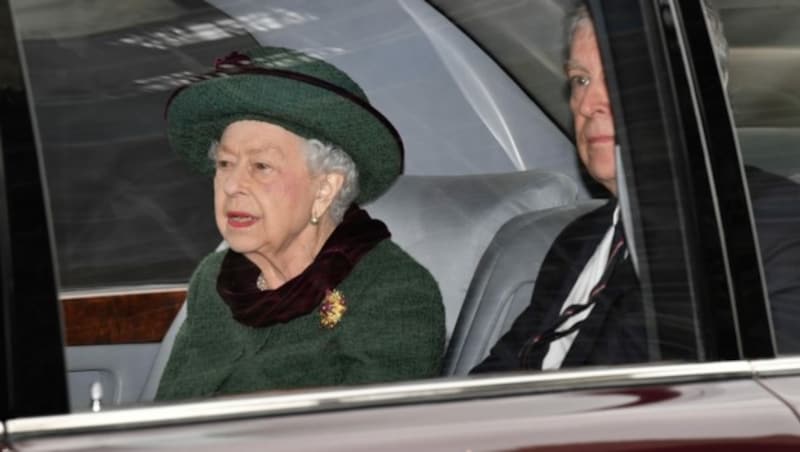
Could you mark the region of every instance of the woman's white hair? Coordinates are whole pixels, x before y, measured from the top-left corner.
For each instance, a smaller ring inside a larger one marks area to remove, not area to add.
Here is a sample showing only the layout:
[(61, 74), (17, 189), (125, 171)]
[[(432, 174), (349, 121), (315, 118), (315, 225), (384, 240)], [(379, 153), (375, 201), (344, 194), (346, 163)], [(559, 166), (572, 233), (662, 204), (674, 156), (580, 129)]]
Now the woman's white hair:
[[(337, 146), (314, 139), (301, 138), (302, 142), (301, 148), (305, 155), (308, 168), (312, 174), (325, 174), (333, 172), (341, 173), (344, 177), (344, 181), (340, 190), (333, 200), (329, 208), (329, 215), (335, 224), (339, 224), (348, 208), (354, 201), (359, 193), (359, 178), (356, 165), (347, 153)], [(220, 143), (216, 140), (212, 140), (207, 155), (212, 161), (216, 160), (217, 147)]]
[[(711, 41), (718, 63), (720, 69), (723, 86), (727, 86), (728, 80), (728, 43), (723, 31), (723, 27), (721, 19), (717, 10), (713, 8), (708, 0), (701, 0), (704, 14), (709, 31)], [(567, 17), (567, 21), (566, 58), (569, 59), (569, 53), (573, 37), (576, 30), (585, 19), (591, 21), (591, 16), (585, 3), (581, 2), (573, 10), (571, 14)]]
[(314, 174), (325, 174), (333, 172), (341, 173), (344, 177), (343, 185), (329, 207), (329, 215), (336, 225), (340, 223), (346, 211), (359, 194), (359, 178), (356, 165), (347, 153), (337, 146), (314, 139), (304, 139), (304, 149), (309, 169)]

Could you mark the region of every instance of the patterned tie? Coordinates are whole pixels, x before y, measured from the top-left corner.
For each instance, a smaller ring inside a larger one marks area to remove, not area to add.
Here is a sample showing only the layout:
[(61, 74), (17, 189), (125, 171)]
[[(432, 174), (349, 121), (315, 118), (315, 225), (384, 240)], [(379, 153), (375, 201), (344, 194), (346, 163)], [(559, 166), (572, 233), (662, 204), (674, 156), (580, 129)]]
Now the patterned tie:
[[(618, 264), (627, 259), (628, 252), (625, 243), (623, 223), (620, 219), (615, 226), (611, 246), (605, 269), (597, 284), (593, 287), (585, 304), (572, 304), (566, 307), (557, 318), (552, 326), (541, 333), (533, 336), (523, 345), (518, 355), (522, 368), (529, 368), (529, 363), (541, 362), (547, 352), (549, 344), (578, 330), (585, 319), (577, 322), (565, 329), (559, 329), (572, 317), (588, 309), (596, 303), (599, 295), (606, 287)], [(537, 358), (533, 361), (529, 358), (533, 355)]]

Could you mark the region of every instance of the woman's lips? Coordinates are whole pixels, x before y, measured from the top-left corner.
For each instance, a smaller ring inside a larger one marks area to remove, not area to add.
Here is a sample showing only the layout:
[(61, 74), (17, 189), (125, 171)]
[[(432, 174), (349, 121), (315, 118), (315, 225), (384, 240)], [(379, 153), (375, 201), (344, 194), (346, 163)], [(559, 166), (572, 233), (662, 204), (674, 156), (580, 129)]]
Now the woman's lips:
[(245, 228), (253, 225), (257, 220), (257, 218), (245, 212), (227, 212), (227, 222), (229, 226), (236, 228)]

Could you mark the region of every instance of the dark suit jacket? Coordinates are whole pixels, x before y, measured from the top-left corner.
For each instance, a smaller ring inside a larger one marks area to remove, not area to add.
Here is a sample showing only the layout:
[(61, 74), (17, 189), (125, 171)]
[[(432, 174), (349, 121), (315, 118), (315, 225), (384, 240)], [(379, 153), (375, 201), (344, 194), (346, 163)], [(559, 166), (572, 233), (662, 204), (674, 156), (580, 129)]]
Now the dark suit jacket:
[(754, 167), (746, 166), (746, 176), (751, 197), (752, 207), (763, 265), (774, 330), (776, 335), (777, 350), (779, 354), (800, 354), (800, 185), (785, 178)]
[[(548, 346), (530, 347), (531, 339), (554, 325), (564, 302), (582, 270), (611, 224), (616, 201), (611, 199), (606, 205), (579, 218), (566, 227), (557, 237), (542, 264), (530, 304), (493, 348), (490, 354), (472, 373), (522, 369), (539, 369)], [(772, 312), (779, 353), (800, 353), (800, 244), (800, 186), (782, 177), (751, 167), (746, 167), (746, 171)], [(631, 260), (627, 258), (615, 271), (591, 313), (581, 327), (575, 341), (564, 359), (563, 368), (588, 365), (626, 364), (648, 361), (647, 338), (637, 279)]]
[[(509, 332), (502, 337), (492, 350), (489, 357), (471, 372), (490, 372), (525, 368), (540, 369), (547, 346), (528, 347), (532, 338), (553, 326), (566, 298), (584, 267), (612, 223), (612, 217), (617, 201), (612, 199), (606, 205), (583, 216), (568, 225), (557, 237), (544, 260), (538, 276), (530, 305), (514, 322)], [(608, 282), (607, 288), (600, 293), (596, 304), (582, 325), (574, 342), (563, 362), (562, 367), (568, 367), (597, 364), (618, 364), (640, 362), (648, 360), (642, 308), (639, 295), (638, 282), (630, 259), (626, 259), (616, 267)]]

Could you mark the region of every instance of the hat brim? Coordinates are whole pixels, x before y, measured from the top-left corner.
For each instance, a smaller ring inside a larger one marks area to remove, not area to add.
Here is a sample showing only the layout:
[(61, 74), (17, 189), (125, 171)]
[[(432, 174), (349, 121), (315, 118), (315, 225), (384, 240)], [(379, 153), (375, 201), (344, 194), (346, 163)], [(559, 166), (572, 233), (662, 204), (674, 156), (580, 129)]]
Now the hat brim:
[(403, 150), (397, 133), (385, 119), (356, 102), (324, 88), (293, 79), (260, 74), (241, 74), (233, 76), (205, 80), (182, 90), (172, 99), (167, 111), (168, 137), (172, 148), (195, 169), (206, 174), (213, 174), (213, 164), (207, 155), (212, 141), (219, 140), (226, 127), (234, 122), (242, 120), (259, 120), (277, 125), (305, 138), (313, 138), (336, 145), (346, 152), (358, 167), (360, 192), (355, 202), (364, 203), (377, 197), (385, 191), (402, 172)]

